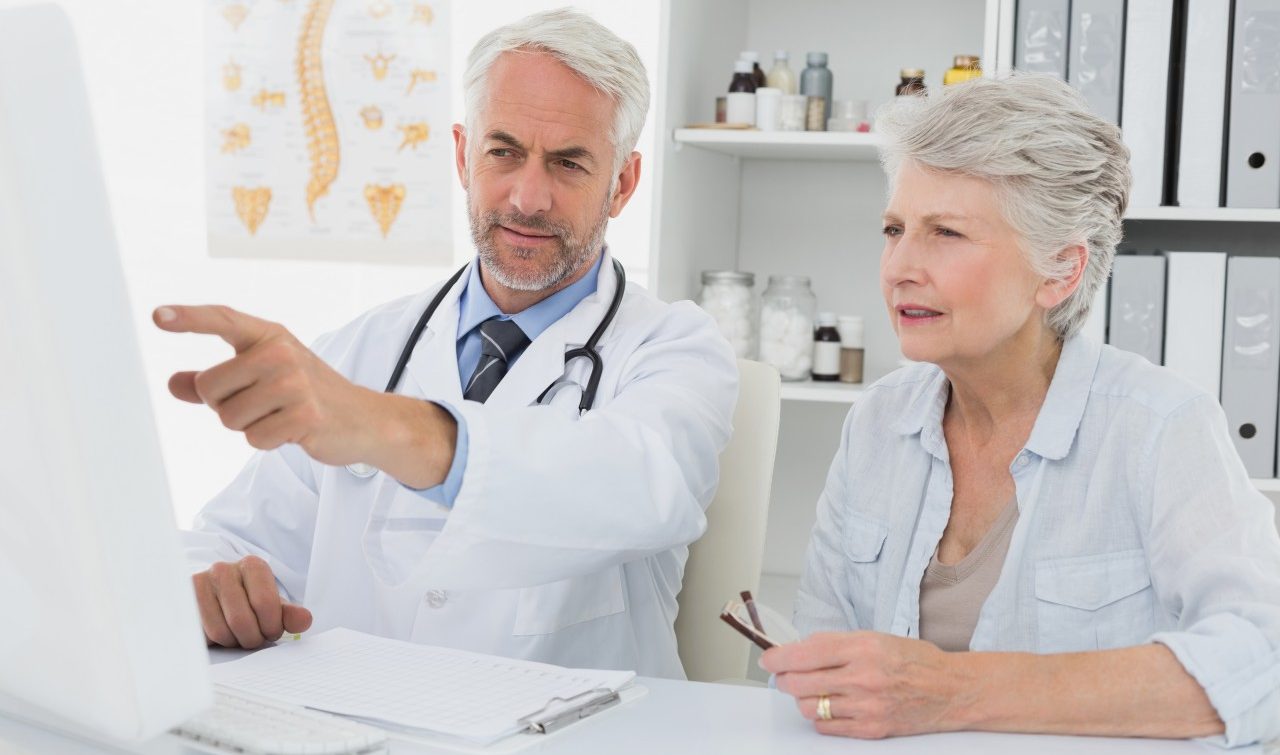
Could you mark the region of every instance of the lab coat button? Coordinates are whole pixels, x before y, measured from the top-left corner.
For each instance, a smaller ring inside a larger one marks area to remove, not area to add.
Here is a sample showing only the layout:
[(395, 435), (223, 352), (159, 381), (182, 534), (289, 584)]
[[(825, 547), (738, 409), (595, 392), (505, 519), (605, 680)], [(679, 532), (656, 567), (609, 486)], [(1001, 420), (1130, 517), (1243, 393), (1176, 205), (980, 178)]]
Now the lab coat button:
[(426, 602), (431, 608), (436, 609), (441, 608), (447, 601), (447, 595), (444, 591), (434, 589), (429, 591), (426, 596)]

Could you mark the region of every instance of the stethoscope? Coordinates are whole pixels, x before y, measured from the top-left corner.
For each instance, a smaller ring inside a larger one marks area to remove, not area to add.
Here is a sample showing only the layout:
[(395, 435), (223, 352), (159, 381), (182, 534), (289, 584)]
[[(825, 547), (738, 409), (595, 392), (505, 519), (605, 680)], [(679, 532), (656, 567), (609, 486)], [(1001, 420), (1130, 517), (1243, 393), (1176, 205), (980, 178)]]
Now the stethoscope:
[[(597, 327), (583, 346), (568, 350), (565, 354), (566, 367), (572, 360), (585, 357), (591, 361), (591, 367), (586, 386), (583, 390), (579, 404), (579, 415), (583, 414), (593, 407), (603, 369), (603, 362), (597, 350), (597, 344), (612, 322), (621, 303), (625, 289), (626, 277), (622, 266), (616, 259), (612, 261), (617, 283), (609, 308)], [(396, 391), (422, 332), (450, 290), (470, 268), (470, 263), (457, 271), (441, 288), (418, 319), (404, 346), (384, 391), (391, 394)], [(374, 476), (378, 470), (370, 464), (354, 463), (346, 467), (351, 474), (359, 478), (368, 478)], [(537, 398), (537, 403), (541, 404), (551, 391), (565, 385), (565, 377), (552, 382)]]

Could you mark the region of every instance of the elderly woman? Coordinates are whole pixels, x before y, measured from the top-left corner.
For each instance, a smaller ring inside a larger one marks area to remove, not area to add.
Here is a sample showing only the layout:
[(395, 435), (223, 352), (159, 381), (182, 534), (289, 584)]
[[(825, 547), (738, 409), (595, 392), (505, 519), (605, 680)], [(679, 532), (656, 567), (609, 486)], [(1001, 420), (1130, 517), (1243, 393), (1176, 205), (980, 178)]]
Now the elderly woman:
[(971, 82), (881, 114), (890, 197), (884, 216), (882, 293), (905, 356), (922, 363), (894, 373), (872, 386), (851, 410), (823, 492), (796, 606), (796, 624), (809, 639), (767, 651), (760, 662), (823, 733), (870, 737), (965, 729), (1159, 737), (1210, 737), (1225, 745), (1244, 744), (1280, 735), (1280, 548), (1270, 503), (1251, 486), (1216, 400), (1169, 371), (1078, 334), (1111, 267), (1131, 179), (1118, 128), (1093, 116), (1080, 96), (1052, 77), (1017, 75)]

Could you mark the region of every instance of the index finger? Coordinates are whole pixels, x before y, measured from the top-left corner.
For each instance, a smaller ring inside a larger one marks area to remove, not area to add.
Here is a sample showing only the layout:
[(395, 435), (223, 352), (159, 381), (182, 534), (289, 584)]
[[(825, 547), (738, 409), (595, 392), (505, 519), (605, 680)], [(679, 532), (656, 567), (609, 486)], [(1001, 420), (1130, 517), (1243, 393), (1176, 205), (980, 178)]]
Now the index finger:
[(200, 305), (196, 306), (166, 305), (154, 309), (153, 322), (162, 329), (171, 332), (187, 332), (220, 336), (239, 353), (260, 341), (267, 335), (274, 324), (222, 305)]
[(814, 635), (802, 641), (779, 645), (763, 653), (760, 659), (760, 667), (773, 674), (788, 672), (812, 671), (839, 667), (846, 664), (857, 641), (857, 633), (826, 633)]

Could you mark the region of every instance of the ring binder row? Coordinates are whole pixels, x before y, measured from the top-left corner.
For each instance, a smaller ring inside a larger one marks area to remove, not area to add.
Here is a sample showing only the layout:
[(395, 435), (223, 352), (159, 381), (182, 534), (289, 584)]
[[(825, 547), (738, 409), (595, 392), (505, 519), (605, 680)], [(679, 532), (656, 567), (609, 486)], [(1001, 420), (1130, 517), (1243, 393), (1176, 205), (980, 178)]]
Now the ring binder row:
[(1106, 308), (1106, 342), (1141, 355), (1153, 363), (1170, 367), (1221, 401), (1233, 441), (1251, 477), (1270, 479), (1280, 474), (1280, 442), (1277, 437), (1280, 402), (1280, 258), (1230, 256), (1214, 252), (1166, 252), (1162, 254), (1120, 254), (1115, 259)]
[(1130, 206), (1138, 208), (1167, 204), (1187, 207), (1280, 208), (1280, 54), (1280, 0), (1016, 0), (1013, 68), (1056, 74), (1080, 90), (1096, 114), (1121, 126), (1130, 151), (1133, 179)]

